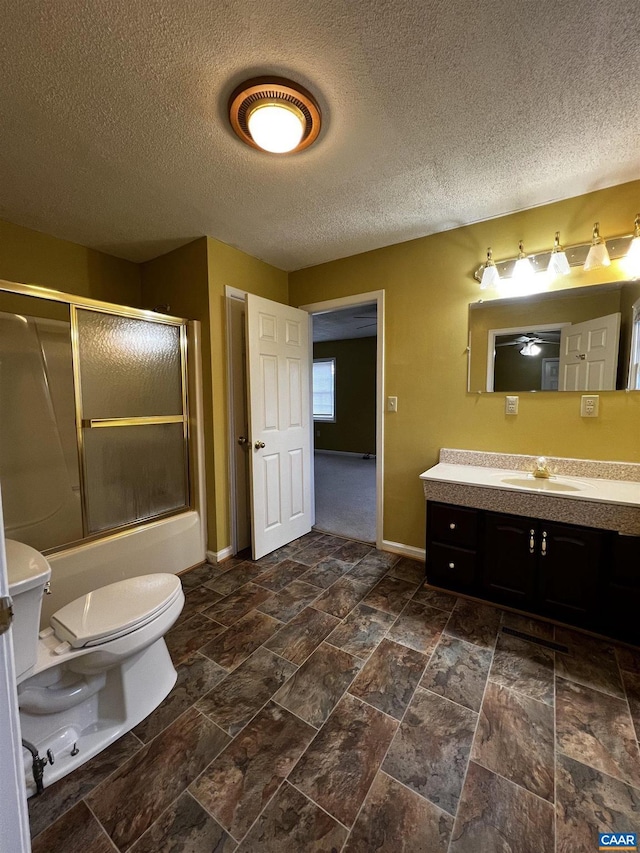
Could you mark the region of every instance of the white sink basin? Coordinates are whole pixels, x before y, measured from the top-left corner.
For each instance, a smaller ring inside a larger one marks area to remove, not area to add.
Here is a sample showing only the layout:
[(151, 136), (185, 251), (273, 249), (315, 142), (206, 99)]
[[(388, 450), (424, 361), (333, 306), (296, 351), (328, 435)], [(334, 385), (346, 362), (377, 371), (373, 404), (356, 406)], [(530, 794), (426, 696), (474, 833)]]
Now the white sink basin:
[(553, 477), (549, 479), (540, 478), (536, 478), (532, 475), (523, 475), (519, 476), (509, 476), (499, 475), (496, 479), (500, 482), (505, 485), (542, 492), (557, 492), (564, 493), (583, 492), (594, 488), (591, 484), (573, 478), (569, 481), (560, 477)]

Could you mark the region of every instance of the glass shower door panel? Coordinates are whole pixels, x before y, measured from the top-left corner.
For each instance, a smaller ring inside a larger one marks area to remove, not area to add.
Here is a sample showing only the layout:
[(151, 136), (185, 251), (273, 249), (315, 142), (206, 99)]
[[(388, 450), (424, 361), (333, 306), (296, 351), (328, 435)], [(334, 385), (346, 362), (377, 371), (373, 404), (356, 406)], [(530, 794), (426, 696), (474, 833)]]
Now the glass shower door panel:
[(125, 526), (184, 508), (188, 503), (186, 424), (184, 406), (181, 326), (79, 308), (76, 312), (77, 346), (84, 480), (85, 519), (88, 535)]
[(88, 533), (92, 534), (130, 524), (184, 508), (187, 504), (187, 483), (185, 463), (185, 448), (182, 424), (152, 424), (85, 430), (84, 439), (87, 521)]
[(78, 350), (81, 384), (83, 419), (102, 419), (182, 415), (183, 410), (180, 326), (143, 320), (83, 309), (77, 309)]
[(0, 307), (31, 310), (35, 316), (0, 310), (0, 479), (3, 490), (5, 535), (43, 551), (80, 539), (83, 535), (76, 433), (69, 309), (32, 299), (32, 305), (22, 305), (18, 296), (0, 301)]

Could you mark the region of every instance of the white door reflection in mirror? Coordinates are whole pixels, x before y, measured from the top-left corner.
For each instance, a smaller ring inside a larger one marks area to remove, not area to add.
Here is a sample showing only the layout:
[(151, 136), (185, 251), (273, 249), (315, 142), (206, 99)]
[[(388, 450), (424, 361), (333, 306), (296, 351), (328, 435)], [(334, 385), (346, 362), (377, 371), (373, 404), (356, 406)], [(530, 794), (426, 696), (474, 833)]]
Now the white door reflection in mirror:
[(571, 391), (588, 391), (615, 390), (618, 358), (618, 345), (621, 317), (620, 312), (562, 328), (561, 337), (559, 379), (559, 389)]

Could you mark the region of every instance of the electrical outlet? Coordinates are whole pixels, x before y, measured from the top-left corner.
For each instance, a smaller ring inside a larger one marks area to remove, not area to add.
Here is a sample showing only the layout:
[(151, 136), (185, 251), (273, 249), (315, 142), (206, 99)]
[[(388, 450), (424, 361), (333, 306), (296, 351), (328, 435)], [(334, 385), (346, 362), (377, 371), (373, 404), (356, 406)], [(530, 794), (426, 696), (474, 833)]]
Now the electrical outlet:
[(505, 396), (505, 415), (517, 415), (519, 406), (519, 396)]
[(581, 400), (580, 411), (581, 417), (595, 418), (599, 416), (599, 395), (582, 395)]
[(387, 399), (388, 412), (398, 412), (398, 398), (395, 396), (389, 396)]

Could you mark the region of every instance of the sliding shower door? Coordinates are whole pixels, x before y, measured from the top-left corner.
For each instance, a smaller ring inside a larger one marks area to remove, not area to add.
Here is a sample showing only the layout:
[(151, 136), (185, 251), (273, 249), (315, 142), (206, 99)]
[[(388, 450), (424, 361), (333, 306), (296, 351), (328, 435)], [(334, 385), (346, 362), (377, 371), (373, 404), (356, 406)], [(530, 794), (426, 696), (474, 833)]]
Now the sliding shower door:
[(78, 435), (82, 468), (85, 526), (89, 535), (150, 519), (185, 508), (189, 502), (185, 365), (186, 326), (147, 320), (89, 309), (72, 307), (74, 334)]
[(187, 320), (79, 298), (18, 283), (2, 282), (0, 289), (0, 474), (6, 535), (46, 553), (186, 510), (190, 505), (187, 388)]

